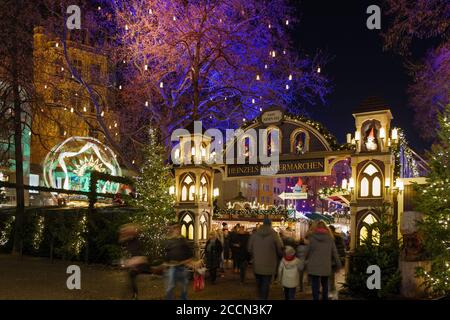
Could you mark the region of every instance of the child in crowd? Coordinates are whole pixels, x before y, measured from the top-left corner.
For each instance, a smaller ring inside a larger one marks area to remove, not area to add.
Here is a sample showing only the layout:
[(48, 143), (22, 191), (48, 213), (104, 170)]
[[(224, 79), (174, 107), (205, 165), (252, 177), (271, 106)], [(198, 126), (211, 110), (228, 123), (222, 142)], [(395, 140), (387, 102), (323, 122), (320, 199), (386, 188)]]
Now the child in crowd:
[(284, 288), (285, 300), (295, 300), (295, 295), (296, 289), (299, 285), (300, 279), (300, 272), (303, 271), (303, 266), (300, 260), (296, 257), (296, 253), (295, 249), (290, 246), (286, 246), (284, 256), (281, 261), (279, 265), (278, 272), (278, 278)]

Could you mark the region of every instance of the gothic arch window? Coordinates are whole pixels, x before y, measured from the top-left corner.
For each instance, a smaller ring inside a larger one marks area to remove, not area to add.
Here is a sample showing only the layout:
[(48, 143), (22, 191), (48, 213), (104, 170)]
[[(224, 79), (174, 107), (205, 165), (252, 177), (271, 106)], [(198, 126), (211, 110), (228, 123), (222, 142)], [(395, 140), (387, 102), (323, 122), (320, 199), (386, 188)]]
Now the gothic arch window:
[(267, 129), (267, 137), (265, 143), (265, 148), (264, 148), (266, 156), (271, 156), (272, 153), (276, 152), (281, 153), (281, 143), (282, 139), (281, 135), (281, 131), (278, 127), (272, 126), (268, 128)]
[(184, 202), (193, 202), (195, 199), (195, 178), (193, 178), (190, 174), (186, 174), (182, 179), (181, 186), (181, 201)]
[(208, 231), (208, 221), (207, 212), (206, 212), (201, 215), (199, 220), (200, 224), (198, 231), (198, 239), (201, 240), (205, 240), (207, 239)]
[(381, 170), (373, 162), (369, 162), (363, 169), (359, 177), (359, 198), (375, 198), (382, 197), (382, 177)]
[(372, 227), (374, 223), (378, 222), (378, 220), (375, 215), (370, 212), (369, 212), (360, 223), (359, 232), (359, 244), (361, 244), (365, 241), (367, 240), (372, 241), (376, 243), (379, 243), (380, 237), (380, 235), (377, 229)]
[(180, 221), (181, 227), (181, 235), (189, 240), (193, 240), (194, 238), (194, 221), (193, 217), (190, 212), (185, 212)]
[(293, 153), (299, 154), (303, 154), (309, 150), (309, 136), (308, 132), (303, 129), (297, 129), (291, 134), (290, 141), (290, 146), (291, 144), (290, 152)]
[(208, 195), (210, 190), (209, 185), (209, 181), (208, 177), (204, 174), (203, 174), (200, 180), (200, 193), (199, 191), (200, 197), (200, 201), (207, 202), (208, 200)]

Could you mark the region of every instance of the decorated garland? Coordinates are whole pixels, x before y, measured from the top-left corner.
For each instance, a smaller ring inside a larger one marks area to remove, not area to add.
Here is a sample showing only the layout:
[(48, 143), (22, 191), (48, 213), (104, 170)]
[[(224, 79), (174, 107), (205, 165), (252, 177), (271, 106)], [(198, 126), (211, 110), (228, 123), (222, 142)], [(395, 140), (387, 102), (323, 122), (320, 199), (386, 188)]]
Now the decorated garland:
[[(304, 123), (312, 127), (318, 131), (327, 141), (332, 149), (332, 150), (336, 151), (345, 150), (355, 150), (355, 146), (351, 144), (346, 143), (341, 145), (337, 141), (336, 137), (328, 131), (328, 130), (324, 125), (317, 121), (308, 118), (304, 116), (288, 114), (285, 114), (284, 119), (289, 121), (300, 122)], [(245, 124), (240, 127), (244, 130), (254, 124), (258, 123), (258, 118), (255, 118), (254, 120), (246, 122)]]
[(214, 213), (214, 218), (219, 219), (228, 218), (232, 216), (238, 216), (244, 218), (257, 218), (262, 216), (272, 218), (276, 218), (277, 216), (285, 221), (294, 222), (299, 221), (299, 222), (303, 221), (307, 221), (307, 219), (299, 218), (293, 218), (289, 217), (290, 210), (283, 208), (273, 208), (265, 210), (257, 209), (223, 209), (215, 208)]
[(420, 176), (416, 161), (409, 146), (405, 136), (404, 131), (400, 128), (398, 128), (398, 132), (399, 142), (392, 147), (395, 154), (395, 160), (394, 177), (397, 178), (402, 176), (400, 170), (401, 172), (401, 167), (402, 161), (401, 157), (403, 156), (408, 167), (411, 168), (413, 177), (417, 177)]
[(348, 190), (341, 187), (325, 187), (321, 189), (320, 189), (318, 193), (319, 197), (322, 199), (326, 198), (334, 194), (338, 194), (347, 195), (349, 194)]

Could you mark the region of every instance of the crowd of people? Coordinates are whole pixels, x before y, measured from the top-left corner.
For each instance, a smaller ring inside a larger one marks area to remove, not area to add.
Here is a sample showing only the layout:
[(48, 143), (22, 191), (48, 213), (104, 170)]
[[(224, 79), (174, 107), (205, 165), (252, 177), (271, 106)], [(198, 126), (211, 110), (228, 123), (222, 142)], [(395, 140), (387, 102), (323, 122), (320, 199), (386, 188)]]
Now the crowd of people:
[[(270, 219), (266, 219), (249, 233), (244, 226), (237, 224), (230, 231), (227, 224), (223, 222), (222, 227), (210, 232), (204, 248), (203, 260), (195, 260), (193, 250), (189, 241), (181, 235), (179, 225), (170, 226), (169, 234), (164, 247), (165, 251), (164, 261), (166, 285), (166, 299), (174, 299), (174, 289), (178, 286), (181, 292), (181, 299), (187, 299), (187, 292), (191, 271), (206, 268), (210, 284), (216, 284), (218, 278), (224, 277), (225, 268), (231, 268), (233, 273), (239, 274), (239, 278), (241, 285), (245, 284), (248, 266), (251, 265), (257, 286), (257, 299), (262, 300), (268, 300), (271, 283), (278, 282), (283, 287), (285, 300), (294, 300), (298, 288), (301, 293), (305, 290), (305, 280), (311, 288), (313, 300), (319, 300), (321, 296), (323, 300), (329, 299), (329, 292), (336, 292), (336, 274), (345, 264), (346, 236), (337, 232), (333, 226), (329, 226), (323, 221), (314, 222), (303, 239), (295, 239), (288, 233), (279, 233), (273, 229)], [(139, 251), (137, 241), (138, 229), (133, 229), (134, 233), (128, 228), (121, 231), (121, 237), (132, 256), (127, 266), (129, 273), (133, 297), (137, 298), (136, 276), (143, 271), (145, 262)]]

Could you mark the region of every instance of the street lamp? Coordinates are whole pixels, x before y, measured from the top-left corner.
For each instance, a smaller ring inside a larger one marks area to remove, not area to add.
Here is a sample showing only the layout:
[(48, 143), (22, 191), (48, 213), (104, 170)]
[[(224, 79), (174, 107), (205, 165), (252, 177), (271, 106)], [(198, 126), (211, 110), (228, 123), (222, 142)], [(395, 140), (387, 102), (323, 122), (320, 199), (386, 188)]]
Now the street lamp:
[(175, 193), (175, 186), (170, 186), (169, 189), (169, 193), (170, 195), (174, 195)]
[(404, 183), (401, 179), (397, 179), (396, 181), (395, 188), (399, 191), (400, 195), (403, 191), (404, 189)]
[(398, 130), (397, 128), (393, 128), (391, 134), (391, 138), (394, 143), (397, 143), (398, 137)]
[(213, 191), (213, 197), (219, 197), (219, 188), (214, 188)]
[(342, 189), (347, 189), (348, 183), (347, 179), (345, 177), (342, 181)]

